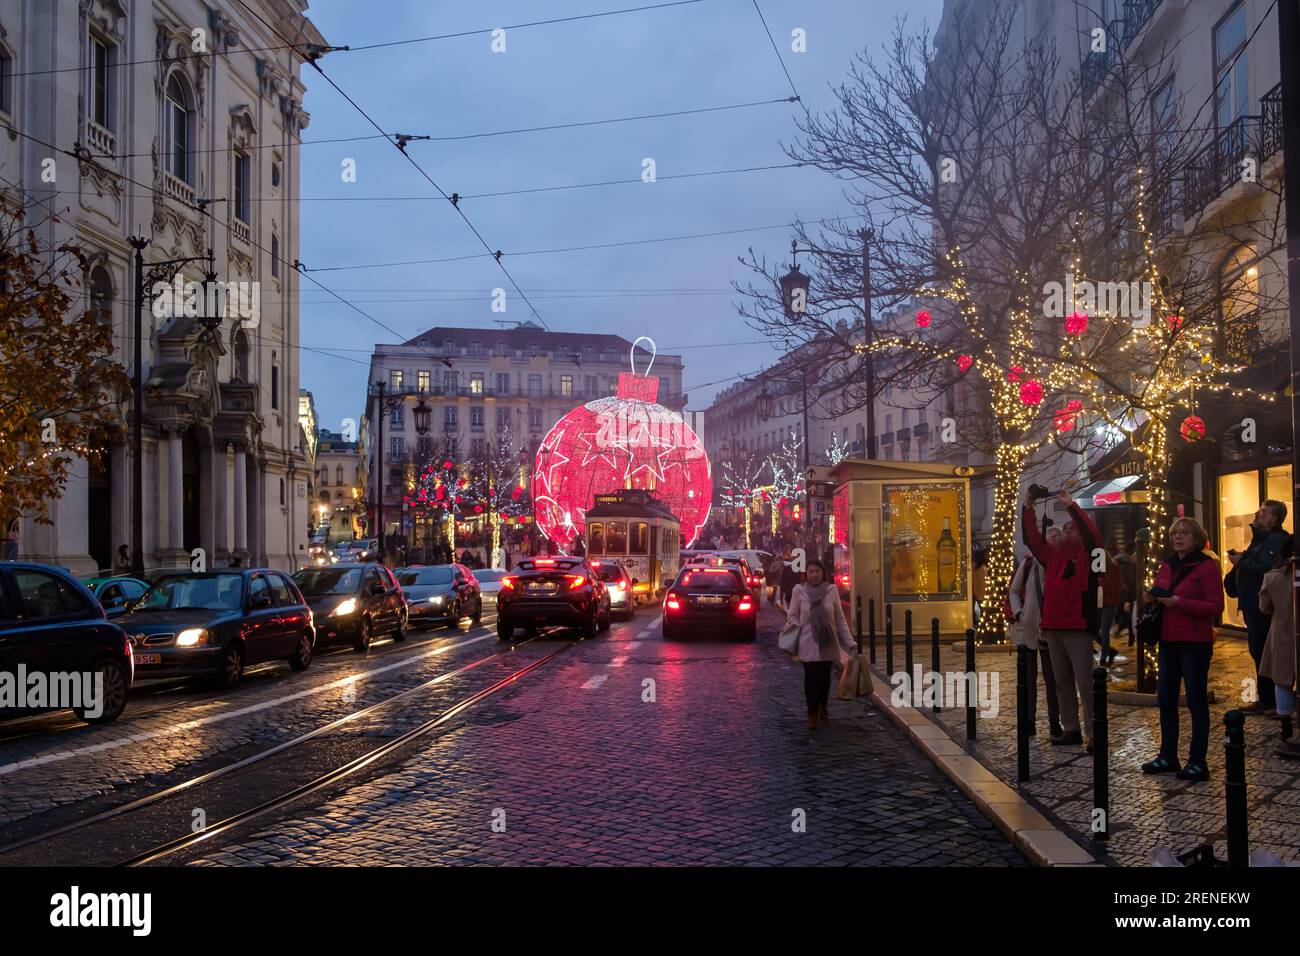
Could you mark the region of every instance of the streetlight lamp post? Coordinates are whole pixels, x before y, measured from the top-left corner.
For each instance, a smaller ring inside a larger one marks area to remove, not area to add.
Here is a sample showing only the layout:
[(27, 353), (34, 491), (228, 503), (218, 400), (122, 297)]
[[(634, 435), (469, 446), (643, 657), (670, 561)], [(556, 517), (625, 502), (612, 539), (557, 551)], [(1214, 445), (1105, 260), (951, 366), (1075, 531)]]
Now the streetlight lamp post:
[[(406, 392), (385, 398), (386, 383), (381, 379), (374, 382), (374, 390), (371, 394), (375, 399), (378, 435), (376, 447), (376, 473), (375, 477), (377, 532), (379, 559), (382, 564), (386, 558), (386, 540), (384, 514), (385, 491), (383, 465), (383, 433), (384, 419), (396, 408), (405, 406)], [(413, 415), (417, 433), (422, 436), (427, 434), (430, 429), (431, 409), (425, 400), (424, 391), (419, 390), (419, 400)]]
[(216, 283), (213, 252), (210, 247), (207, 255), (180, 258), (153, 263), (145, 263), (143, 253), (152, 240), (142, 237), (129, 237), (128, 242), (134, 247), (135, 289), (135, 307), (133, 337), (132, 446), (132, 517), (131, 572), (136, 577), (142, 576), (144, 570), (143, 503), (143, 384), (142, 351), (144, 302), (149, 290), (159, 283), (170, 284), (186, 265), (206, 260), (208, 267), (205, 277), (205, 296), (200, 321), (210, 331), (218, 327), (222, 320), (221, 309), (214, 308), (215, 315), (208, 314), (209, 283)]
[[(866, 458), (875, 458), (876, 436), (874, 356), (870, 350), (874, 343), (874, 324), (872, 314), (872, 295), (870, 246), (875, 239), (874, 228), (864, 228), (857, 234), (861, 241), (862, 289), (864, 324), (864, 345), (866, 349), (867, 433)], [(830, 255), (848, 255), (856, 253), (834, 252), (828, 250), (798, 249), (796, 241), (791, 240), (792, 269), (779, 281), (783, 308), (786, 318), (794, 320), (806, 312), (807, 298), (811, 279), (799, 269), (796, 259), (798, 253)], [(805, 424), (805, 441), (808, 432)]]

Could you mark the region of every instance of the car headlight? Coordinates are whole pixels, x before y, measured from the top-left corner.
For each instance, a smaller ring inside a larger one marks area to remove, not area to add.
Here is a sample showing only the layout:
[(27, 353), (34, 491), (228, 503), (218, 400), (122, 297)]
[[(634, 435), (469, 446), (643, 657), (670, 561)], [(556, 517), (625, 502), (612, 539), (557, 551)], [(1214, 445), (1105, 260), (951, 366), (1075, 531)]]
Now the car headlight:
[(175, 642), (176, 646), (181, 647), (192, 647), (203, 643), (206, 637), (206, 631), (202, 628), (187, 628), (178, 633)]
[(346, 616), (355, 612), (357, 607), (357, 603), (355, 598), (348, 598), (343, 601), (336, 607), (332, 613), (333, 616)]

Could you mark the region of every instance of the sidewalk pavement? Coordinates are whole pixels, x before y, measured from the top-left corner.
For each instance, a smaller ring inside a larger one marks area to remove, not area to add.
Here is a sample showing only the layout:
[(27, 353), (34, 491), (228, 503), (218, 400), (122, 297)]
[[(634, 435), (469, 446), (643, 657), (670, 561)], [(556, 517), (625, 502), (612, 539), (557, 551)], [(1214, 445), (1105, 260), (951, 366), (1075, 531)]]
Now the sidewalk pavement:
[[(976, 670), (998, 675), (999, 687), (997, 715), (977, 719), (977, 742), (965, 740), (965, 709), (911, 711), (909, 723), (915, 727), (923, 717), (930, 728), (942, 728), (949, 739), (1100, 860), (1125, 865), (1148, 865), (1150, 850), (1164, 845), (1179, 853), (1209, 842), (1220, 859), (1226, 859), (1223, 716), (1227, 710), (1243, 706), (1244, 681), (1255, 676), (1244, 638), (1221, 633), (1215, 645), (1210, 684), (1216, 699), (1211, 704), (1210, 781), (1196, 784), (1141, 773), (1140, 766), (1159, 752), (1158, 708), (1118, 703), (1112, 698), (1108, 706), (1110, 749), (1110, 839), (1104, 842), (1091, 839), (1093, 758), (1080, 746), (1053, 747), (1048, 742), (1047, 710), (1040, 673), (1038, 685), (1037, 735), (1030, 738), (1030, 782), (1016, 784), (1016, 656), (1012, 650), (994, 649), (977, 651)], [(1280, 725), (1275, 719), (1253, 716), (1246, 721), (1247, 777), (1250, 847), (1275, 853), (1284, 860), (1300, 861), (1300, 764), (1274, 756)], [(965, 646), (945, 641), (941, 648), (941, 671), (965, 671)], [(929, 633), (914, 646), (914, 665), (930, 670)], [(1180, 725), (1180, 750), (1185, 761), (1191, 722), (1184, 708)], [(905, 665), (902, 636), (895, 634), (894, 667), (900, 673)], [(1112, 667), (1113, 679), (1134, 677), (1132, 661)], [(876, 668), (882, 674), (885, 666), (884, 640), (878, 640)], [(1120, 655), (1132, 658), (1136, 649), (1117, 643)], [(890, 686), (886, 682), (875, 689), (887, 703)]]

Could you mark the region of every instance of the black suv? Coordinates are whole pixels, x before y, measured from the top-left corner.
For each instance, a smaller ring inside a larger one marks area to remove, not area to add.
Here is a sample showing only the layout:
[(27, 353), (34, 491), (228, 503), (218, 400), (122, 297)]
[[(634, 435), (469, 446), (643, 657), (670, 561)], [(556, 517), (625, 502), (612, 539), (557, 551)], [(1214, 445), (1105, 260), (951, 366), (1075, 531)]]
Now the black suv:
[(503, 578), (497, 597), (499, 639), (510, 640), (516, 627), (525, 627), (532, 633), (540, 626), (576, 626), (589, 638), (610, 627), (610, 601), (605, 585), (598, 574), (584, 558), (558, 556), (529, 558), (520, 561), (511, 574)]
[[(58, 683), (67, 690), (72, 676), (81, 676), (77, 688), (88, 687), (88, 692), (69, 704), (79, 718), (90, 723), (107, 723), (117, 718), (125, 708), (134, 673), (130, 644), (121, 628), (105, 619), (105, 612), (89, 590), (62, 568), (37, 563), (0, 562), (0, 674), (7, 674), (10, 686), (29, 685), (20, 675), (46, 674), (47, 687), (55, 683), (54, 675), (68, 675)], [(11, 708), (0, 700), (0, 718), (57, 708), (62, 701), (15, 701)]]
[(295, 670), (304, 670), (312, 660), (316, 634), (311, 611), (292, 579), (285, 572), (263, 569), (235, 569), (210, 572), (173, 574), (159, 578), (118, 622), (133, 641), (136, 678), (206, 677), (225, 689), (239, 685), (246, 665), (286, 659)]
[(683, 568), (665, 596), (662, 624), (662, 636), (665, 641), (697, 635), (712, 637), (716, 635), (734, 635), (751, 642), (756, 636), (757, 600), (744, 578), (742, 569), (734, 565), (705, 566), (689, 565)]
[(294, 574), (294, 581), (306, 598), (313, 614), (320, 643), (349, 642), (357, 653), (365, 653), (376, 636), (391, 635), (396, 642), (405, 641), (407, 634), (408, 612), (405, 596), (389, 568), (377, 563), (338, 564), (304, 568)]

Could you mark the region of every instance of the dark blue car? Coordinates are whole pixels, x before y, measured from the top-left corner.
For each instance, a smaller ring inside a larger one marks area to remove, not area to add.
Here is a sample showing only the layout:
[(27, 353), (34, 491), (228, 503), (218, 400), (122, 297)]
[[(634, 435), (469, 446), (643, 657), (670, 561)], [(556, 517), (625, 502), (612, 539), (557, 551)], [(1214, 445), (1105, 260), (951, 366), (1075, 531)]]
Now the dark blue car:
[(240, 569), (196, 573), (182, 572), (159, 578), (119, 621), (132, 640), (137, 677), (141, 679), (188, 677), (203, 677), (225, 688), (233, 688), (241, 682), (245, 666), (285, 659), (295, 670), (304, 670), (312, 660), (316, 636), (313, 615), (297, 586), (286, 573), (269, 569)]
[(114, 721), (124, 710), (134, 676), (131, 648), (123, 629), (107, 620), (104, 611), (92, 593), (65, 569), (42, 564), (23, 562), (0, 562), (0, 719), (69, 707), (82, 719), (95, 724)]

